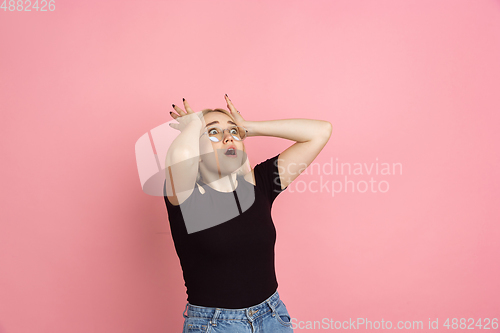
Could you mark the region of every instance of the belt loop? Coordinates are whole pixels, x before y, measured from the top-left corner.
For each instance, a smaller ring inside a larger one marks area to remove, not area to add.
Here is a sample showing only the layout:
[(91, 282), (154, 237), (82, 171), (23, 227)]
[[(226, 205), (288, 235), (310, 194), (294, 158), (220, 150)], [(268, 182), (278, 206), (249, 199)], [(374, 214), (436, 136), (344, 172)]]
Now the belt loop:
[(184, 318), (188, 318), (188, 316), (184, 314), (186, 311), (188, 307), (189, 302), (187, 303), (186, 304), (185, 308), (183, 312), (183, 316)]
[(274, 318), (275, 314), (275, 308), (272, 304), (270, 300), (271, 299), (267, 299), (266, 301), (270, 308), (271, 308), (272, 312), (272, 315)]
[(216, 308), (215, 312), (213, 317), (209, 323), (210, 324), (213, 326), (214, 326), (218, 325), (216, 323), (216, 319), (218, 315), (221, 311), (221, 309), (220, 308)]

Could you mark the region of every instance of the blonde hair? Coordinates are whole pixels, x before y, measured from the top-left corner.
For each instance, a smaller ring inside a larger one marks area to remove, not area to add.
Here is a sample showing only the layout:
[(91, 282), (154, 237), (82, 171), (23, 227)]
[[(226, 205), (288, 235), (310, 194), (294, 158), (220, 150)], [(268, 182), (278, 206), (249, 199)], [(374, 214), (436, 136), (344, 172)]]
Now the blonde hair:
[[(219, 112), (224, 114), (231, 118), (236, 124), (236, 120), (233, 117), (227, 110), (220, 108), (216, 108), (214, 109), (204, 109), (200, 114), (200, 119), (202, 119), (207, 114), (213, 112)], [(249, 160), (247, 155), (247, 158), (243, 166), (238, 170), (237, 174), (240, 175), (244, 176), (246, 174), (251, 171)], [(197, 183), (201, 180), (201, 174), (199, 166), (198, 168), (198, 172), (196, 180), (196, 184)], [(246, 153), (245, 145), (243, 143), (243, 151)]]

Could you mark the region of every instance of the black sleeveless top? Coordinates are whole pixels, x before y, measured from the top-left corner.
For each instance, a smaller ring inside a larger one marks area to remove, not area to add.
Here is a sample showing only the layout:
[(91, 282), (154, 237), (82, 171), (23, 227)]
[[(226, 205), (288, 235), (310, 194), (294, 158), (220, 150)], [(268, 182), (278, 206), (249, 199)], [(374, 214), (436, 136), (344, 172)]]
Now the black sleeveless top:
[(243, 176), (239, 175), (236, 190), (232, 192), (219, 192), (201, 182), (204, 191), (203, 195), (196, 184), (192, 193), (181, 205), (175, 206), (164, 196), (174, 245), (179, 258), (188, 295), (187, 300), (190, 304), (199, 306), (238, 309), (257, 305), (273, 294), (277, 289), (278, 285), (275, 272), (275, 252), (276, 231), (271, 215), (271, 207), (278, 194), (282, 192), (280, 179), (277, 166), (278, 155), (254, 166), (255, 186), (245, 180)]

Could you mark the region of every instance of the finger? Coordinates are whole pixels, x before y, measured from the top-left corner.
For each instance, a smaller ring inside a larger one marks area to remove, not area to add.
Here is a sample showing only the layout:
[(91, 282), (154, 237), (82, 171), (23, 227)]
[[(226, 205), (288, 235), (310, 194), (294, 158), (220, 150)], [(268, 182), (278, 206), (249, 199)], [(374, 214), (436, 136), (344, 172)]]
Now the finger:
[(192, 109), (190, 107), (186, 100), (183, 97), (183, 102), (186, 110), (188, 114), (189, 113), (194, 113)]
[(177, 113), (171, 112), (170, 111), (170, 115), (175, 119), (179, 118), (179, 115), (175, 114)]
[(187, 114), (179, 107), (174, 104), (172, 104), (173, 107), (177, 112), (180, 116), (183, 116)]
[(227, 94), (225, 96), (227, 105), (231, 112), (232, 113), (237, 113), (237, 110), (236, 109), (228, 97)]
[(175, 129), (179, 130), (178, 126), (180, 125), (173, 123), (169, 123), (169, 126)]

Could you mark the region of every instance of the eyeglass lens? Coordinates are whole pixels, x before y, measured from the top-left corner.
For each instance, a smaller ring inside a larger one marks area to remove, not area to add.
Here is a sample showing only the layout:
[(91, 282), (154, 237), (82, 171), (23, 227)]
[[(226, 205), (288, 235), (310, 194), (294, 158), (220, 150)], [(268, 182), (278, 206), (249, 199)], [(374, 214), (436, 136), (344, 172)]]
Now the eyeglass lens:
[[(224, 131), (220, 128), (216, 126), (215, 126), (208, 129), (207, 132), (211, 141), (217, 142), (221, 141), (223, 139)], [(233, 138), (240, 141), (245, 139), (246, 135), (246, 133), (244, 129), (239, 126), (233, 126), (227, 129), (227, 130), (231, 135)]]

